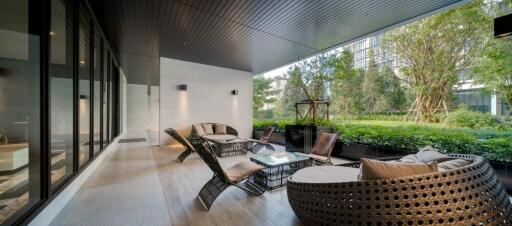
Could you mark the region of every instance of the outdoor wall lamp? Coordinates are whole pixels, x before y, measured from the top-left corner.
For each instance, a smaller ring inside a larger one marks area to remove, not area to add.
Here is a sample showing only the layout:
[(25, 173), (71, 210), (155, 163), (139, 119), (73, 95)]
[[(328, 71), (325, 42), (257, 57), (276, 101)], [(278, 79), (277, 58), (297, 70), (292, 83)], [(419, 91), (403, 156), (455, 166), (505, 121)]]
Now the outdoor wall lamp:
[(239, 90), (235, 89), (231, 91), (231, 94), (234, 95), (238, 95), (238, 91)]
[(187, 85), (185, 84), (180, 84), (182, 85), (178, 85), (178, 89), (181, 91), (187, 91)]

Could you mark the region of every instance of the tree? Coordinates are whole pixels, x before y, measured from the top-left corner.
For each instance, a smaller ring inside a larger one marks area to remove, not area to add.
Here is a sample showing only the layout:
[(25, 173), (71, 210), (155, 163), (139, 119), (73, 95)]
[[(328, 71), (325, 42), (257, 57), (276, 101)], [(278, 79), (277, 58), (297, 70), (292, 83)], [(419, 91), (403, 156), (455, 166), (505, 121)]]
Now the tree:
[(400, 80), (395, 73), (390, 67), (386, 65), (381, 70), (379, 74), (380, 81), (382, 88), (381, 88), (384, 96), (389, 104), (389, 109), (386, 109), (386, 111), (402, 111), (406, 107), (407, 101), (406, 91), (402, 86)]
[(512, 106), (512, 40), (504, 39), (496, 39), (490, 41), (479, 63), (474, 69), (472, 75), (474, 82), (479, 84), (483, 84), (486, 89), (491, 92), (497, 92), (500, 96), (504, 98), (509, 105)]
[(362, 71), (354, 69), (353, 64), (353, 53), (348, 49), (343, 49), (341, 53), (335, 68), (335, 72), (337, 75), (338, 79), (331, 82), (330, 86), (330, 92), (331, 108), (335, 114), (356, 114), (362, 112), (362, 93), (360, 90), (362, 79)]
[(265, 78), (261, 75), (256, 75), (258, 76), (253, 77), (253, 111), (256, 112), (263, 107), (265, 103), (272, 103), (277, 99), (270, 97), (276, 93), (271, 90), (271, 86), (272, 80), (270, 79)]
[(323, 99), (325, 95), (324, 91), (327, 84), (336, 79), (336, 73), (334, 73), (336, 61), (336, 54), (322, 54), (317, 56), (312, 59), (303, 61), (297, 65), (298, 70), (300, 70), (300, 77), (293, 77), (296, 79), (290, 79), (289, 82), (292, 85), (299, 87), (310, 101)]
[(393, 49), (403, 66), (401, 71), (403, 75), (409, 79), (411, 88), (415, 91), (416, 96), (415, 101), (411, 107), (409, 116), (415, 120), (434, 121), (437, 114), (446, 110), (446, 103), (452, 95), (452, 89), (457, 81), (457, 73), (474, 65), (477, 58), (480, 54), (489, 33), (490, 18), (482, 11), (483, 0), (477, 0), (466, 5), (398, 28), (387, 33), (383, 41), (385, 48)]
[(295, 103), (306, 100), (308, 98), (299, 86), (295, 85), (301, 81), (301, 72), (298, 66), (294, 66), (289, 69), (286, 73), (285, 77), (287, 77), (288, 81), (283, 90), (283, 93), (281, 99), (281, 113), (282, 117), (291, 117), (295, 116)]
[(361, 87), (363, 94), (363, 106), (365, 111), (369, 113), (384, 112), (389, 108), (389, 104), (387, 99), (384, 93), (384, 87), (381, 79), (379, 73), (378, 67), (375, 61), (373, 52), (374, 51), (370, 50), (369, 55), (369, 62), (367, 70), (365, 72), (363, 81)]

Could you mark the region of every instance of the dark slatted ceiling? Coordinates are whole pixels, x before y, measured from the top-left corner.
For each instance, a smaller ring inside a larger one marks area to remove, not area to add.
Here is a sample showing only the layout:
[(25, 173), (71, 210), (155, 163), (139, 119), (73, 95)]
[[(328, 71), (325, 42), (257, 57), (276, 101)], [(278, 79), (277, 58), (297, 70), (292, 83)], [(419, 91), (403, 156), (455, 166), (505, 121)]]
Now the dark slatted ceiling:
[(159, 57), (165, 57), (259, 73), (267, 71), (324, 50), (431, 12), (466, 1), (454, 0), (328, 0), (321, 1), (307, 0), (191, 0), (172, 1), (168, 0), (91, 0), (91, 4), (111, 41), (114, 48), (120, 52), (121, 64), (127, 74), (129, 82), (148, 81), (143, 76), (156, 73), (143, 71), (139, 68), (148, 68), (147, 62), (153, 68)]

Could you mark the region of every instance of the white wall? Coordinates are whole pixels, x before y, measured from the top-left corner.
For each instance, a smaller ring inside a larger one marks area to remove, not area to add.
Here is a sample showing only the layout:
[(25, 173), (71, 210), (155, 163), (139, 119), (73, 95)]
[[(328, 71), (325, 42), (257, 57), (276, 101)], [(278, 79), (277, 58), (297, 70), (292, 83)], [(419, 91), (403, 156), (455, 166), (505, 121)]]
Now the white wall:
[(129, 136), (141, 136), (138, 134), (145, 134), (145, 132), (148, 128), (148, 115), (147, 108), (148, 104), (147, 85), (137, 84), (127, 84), (127, 131)]
[[(252, 74), (247, 72), (212, 66), (165, 58), (160, 58), (160, 145), (169, 144), (171, 139), (164, 131), (167, 128), (174, 128), (184, 135), (190, 134), (191, 125), (195, 123), (206, 122), (215, 122), (224, 123), (233, 127), (238, 130), (240, 137), (250, 137), (252, 133), (252, 120), (253, 116), (252, 107)], [(181, 84), (187, 84), (187, 91), (179, 91), (177, 86)], [(232, 95), (231, 90), (238, 89), (238, 95)]]

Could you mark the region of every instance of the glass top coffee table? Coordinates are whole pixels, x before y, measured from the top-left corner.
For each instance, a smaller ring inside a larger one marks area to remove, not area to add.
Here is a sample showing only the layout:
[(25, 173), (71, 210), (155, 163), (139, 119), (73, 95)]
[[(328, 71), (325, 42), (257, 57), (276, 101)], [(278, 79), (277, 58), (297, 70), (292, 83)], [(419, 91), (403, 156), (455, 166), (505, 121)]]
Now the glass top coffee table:
[(288, 177), (298, 170), (306, 167), (311, 166), (312, 162), (309, 156), (303, 153), (291, 152), (260, 152), (250, 157), (251, 161), (265, 167), (266, 168), (258, 172), (249, 178), (249, 183), (265, 188), (267, 190), (273, 190), (285, 186)]

